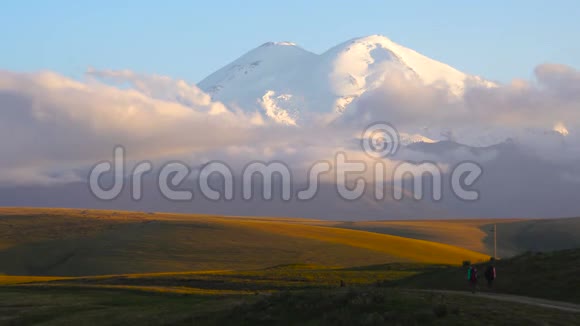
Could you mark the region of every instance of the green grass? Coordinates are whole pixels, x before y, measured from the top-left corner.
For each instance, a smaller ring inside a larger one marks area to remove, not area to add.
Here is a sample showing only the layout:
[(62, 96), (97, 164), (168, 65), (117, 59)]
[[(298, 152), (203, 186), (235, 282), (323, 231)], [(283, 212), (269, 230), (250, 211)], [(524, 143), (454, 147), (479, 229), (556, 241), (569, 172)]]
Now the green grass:
[(547, 325), (576, 325), (580, 320), (580, 315), (519, 304), (453, 295), (444, 295), (371, 287), (317, 289), (279, 292), (272, 294), (245, 296), (211, 296), (162, 294), (102, 289), (79, 289), (75, 290), (54, 288), (12, 288), (0, 290), (0, 325), (207, 325), (382, 325), (386, 324), (403, 325)]
[(580, 314), (564, 313), (536, 307), (457, 295), (423, 293), (392, 289), (361, 287), (357, 288), (291, 292), (283, 292), (262, 298), (256, 302), (242, 304), (219, 316), (214, 315), (212, 322), (222, 325), (270, 325), (274, 324), (295, 325), (445, 325), (543, 325), (574, 325), (580, 321)]
[(213, 271), (178, 273), (139, 274), (114, 275), (108, 276), (63, 278), (29, 277), (12, 277), (8, 276), (0, 277), (0, 284), (13, 287), (62, 288), (82, 288), (129, 289), (143, 291), (200, 294), (253, 294), (257, 292), (266, 293), (283, 290), (294, 289), (327, 288), (349, 285), (366, 285), (405, 278), (418, 273), (419, 270), (394, 268), (387, 268), (377, 269), (372, 266), (367, 269), (363, 267), (352, 269), (337, 269), (320, 266), (306, 265), (289, 265), (257, 270), (235, 271)]
[[(498, 277), (494, 284), (493, 291), (540, 298), (580, 303), (580, 248), (549, 253), (528, 253), (510, 259), (500, 260), (495, 262)], [(385, 282), (385, 285), (429, 289), (468, 290), (465, 268), (447, 266), (428, 269), (422, 273), (418, 273), (406, 279)], [(483, 274), (486, 264), (478, 266), (480, 279), (479, 290), (487, 293), (486, 282)]]
[(44, 289), (32, 288), (21, 288), (17, 289), (3, 289), (0, 293), (0, 325), (120, 325), (124, 324), (141, 325), (162, 325), (178, 323), (188, 319), (197, 314), (212, 314), (222, 310), (236, 303), (238, 299), (234, 297), (158, 294), (129, 291), (98, 289), (74, 289), (76, 290), (53, 288)]
[[(142, 324), (151, 325), (380, 325), (386, 324), (407, 325), (547, 325), (577, 325), (580, 321), (580, 315), (528, 305), (460, 295), (407, 290), (406, 287), (446, 288), (446, 284), (461, 287), (465, 285), (463, 271), (456, 267), (410, 263), (393, 263), (388, 264), (346, 268), (338, 268), (309, 264), (289, 264), (254, 270), (111, 275), (105, 276), (57, 278), (0, 276), (0, 325), (69, 325), (73, 324), (96, 325)], [(563, 272), (569, 273), (577, 270), (579, 250), (545, 255), (530, 255), (498, 262), (498, 273), (503, 281), (512, 284), (518, 268), (534, 266), (544, 266), (534, 279), (521, 280), (520, 285), (550, 277), (550, 266), (556, 266)], [(561, 275), (558, 283), (542, 283), (531, 291), (522, 294), (563, 300), (563, 297), (553, 297), (554, 293), (578, 294), (577, 279), (572, 275)], [(498, 291), (509, 293), (498, 279)]]

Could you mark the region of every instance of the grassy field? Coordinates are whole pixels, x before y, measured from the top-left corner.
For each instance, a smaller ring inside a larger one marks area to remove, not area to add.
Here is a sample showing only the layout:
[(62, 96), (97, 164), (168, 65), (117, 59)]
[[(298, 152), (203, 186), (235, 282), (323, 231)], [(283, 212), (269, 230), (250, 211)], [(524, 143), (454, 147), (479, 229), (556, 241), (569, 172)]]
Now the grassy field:
[[(547, 253), (528, 253), (510, 259), (500, 260), (495, 262), (497, 277), (492, 290), (486, 289), (487, 285), (483, 273), (487, 264), (479, 265), (480, 276), (479, 289), (483, 292), (497, 292), (571, 302), (580, 303), (580, 249), (567, 250)], [(408, 278), (385, 282), (387, 286), (398, 286), (406, 288), (439, 289), (452, 290), (468, 290), (466, 278), (466, 268), (446, 266), (427, 269)]]
[(393, 262), (410, 262), (440, 264), (460, 264), (463, 260), (482, 261), (488, 259), (487, 255), (450, 245), (371, 232), (316, 225), (317, 221), (294, 219), (245, 218), (172, 214), (56, 209), (37, 209), (1, 208), (0, 213), (0, 274), (13, 275), (72, 276), (212, 270), (228, 270), (255, 269), (284, 264), (311, 264), (338, 267), (360, 266)]
[[(472, 297), (459, 294), (434, 292), (430, 289), (448, 289), (465, 290), (465, 272), (461, 267), (442, 266), (408, 263), (391, 264), (339, 269), (313, 265), (286, 265), (257, 270), (111, 275), (84, 277), (24, 277), (6, 276), (0, 277), (0, 325), (69, 325), (73, 324), (94, 325), (142, 324), (153, 325), (379, 325), (385, 324), (412, 325), (511, 325), (518, 324), (541, 325), (577, 325), (580, 321), (580, 313), (566, 312), (519, 303), (506, 302), (484, 297)], [(497, 262), (498, 278), (495, 291), (576, 302), (580, 302), (577, 267), (580, 260), (580, 249), (548, 254), (532, 254)], [(521, 274), (521, 270), (534, 270), (535, 273)], [(430, 291), (416, 291), (412, 288), (425, 289)]]
[(211, 314), (234, 305), (240, 298), (233, 297), (211, 296), (165, 294), (159, 294), (117, 289), (76, 289), (72, 291), (66, 288), (46, 288), (42, 289), (18, 288), (0, 290), (0, 325), (118, 325), (122, 324), (143, 325), (163, 325), (179, 323), (199, 314)]
[(209, 295), (142, 292), (129, 290), (95, 289), (40, 288), (9, 288), (0, 290), (0, 325), (189, 325), (382, 325), (386, 324), (407, 325), (577, 325), (580, 320), (580, 314), (564, 312), (532, 306), (450, 294), (437, 294), (364, 286), (345, 288), (328, 288), (304, 290), (283, 291), (270, 294), (246, 295)]
[(467, 297), (453, 294), (441, 294), (390, 289), (362, 287), (358, 288), (278, 293), (258, 301), (237, 306), (214, 319), (217, 324), (246, 325), (419, 325), (576, 325), (580, 322), (580, 314), (562, 312), (519, 304), (502, 302), (480, 298)]
[[(486, 250), (486, 230), (490, 220), (381, 222), (342, 223), (302, 219), (229, 217), (138, 212), (49, 209), (1, 208), (0, 213), (0, 325), (108, 325), (131, 324), (158, 325), (269, 325), (273, 324), (328, 325), (377, 325), (386, 324), (413, 325), (508, 325), (519, 324), (542, 325), (574, 325), (580, 323), (580, 314), (552, 310), (524, 304), (463, 296), (459, 294), (425, 292), (408, 289), (465, 289), (464, 271), (459, 265), (465, 260), (485, 262), (490, 256), (477, 252)], [(580, 290), (577, 269), (580, 258), (577, 250), (552, 254), (532, 254), (498, 262), (497, 291), (578, 302)], [(536, 229), (538, 221), (518, 220), (502, 220), (500, 229), (516, 251), (526, 245), (527, 231)], [(547, 221), (543, 228), (557, 235), (558, 230), (566, 229), (574, 220)], [(522, 271), (538, 271), (521, 278)], [(575, 243), (559, 234), (568, 243)]]
[[(580, 248), (580, 218), (563, 218), (561, 219), (525, 220), (509, 223), (505, 223), (498, 226), (499, 252), (501, 257), (508, 257), (520, 254), (527, 251), (542, 252), (546, 252), (577, 248)], [(487, 237), (483, 240), (487, 248), (492, 248), (493, 244), (492, 237)], [(490, 229), (490, 225), (486, 225), (482, 227), (485, 231)]]
[(328, 288), (343, 286), (356, 286), (377, 284), (381, 282), (398, 280), (411, 276), (424, 270), (425, 265), (419, 264), (391, 264), (386, 265), (341, 269), (310, 265), (286, 265), (256, 270), (226, 271), (210, 271), (171, 273), (108, 275), (84, 277), (0, 276), (0, 286), (10, 286), (44, 288), (87, 288), (128, 289), (155, 292), (214, 294), (244, 294), (269, 293), (282, 290), (293, 289)]
[[(491, 232), (493, 224), (497, 224), (498, 230), (498, 257), (510, 257), (528, 251), (553, 251), (580, 247), (580, 218), (563, 218), (561, 219), (485, 219), (410, 221), (381, 221), (359, 222), (325, 222), (329, 226), (394, 235), (411, 238), (443, 243), (493, 255), (493, 232)], [(540, 237), (543, 241), (537, 241)]]
[(214, 271), (57, 278), (35, 277), (0, 277), (0, 325), (118, 325), (122, 324), (165, 325), (382, 325), (386, 324), (409, 325), (513, 325), (518, 324), (541, 325), (576, 325), (580, 320), (580, 314), (555, 310), (528, 305), (460, 295), (408, 290), (390, 286), (419, 276), (427, 268), (436, 268), (419, 264), (394, 264), (343, 269), (333, 269), (310, 265), (289, 265), (249, 271)]

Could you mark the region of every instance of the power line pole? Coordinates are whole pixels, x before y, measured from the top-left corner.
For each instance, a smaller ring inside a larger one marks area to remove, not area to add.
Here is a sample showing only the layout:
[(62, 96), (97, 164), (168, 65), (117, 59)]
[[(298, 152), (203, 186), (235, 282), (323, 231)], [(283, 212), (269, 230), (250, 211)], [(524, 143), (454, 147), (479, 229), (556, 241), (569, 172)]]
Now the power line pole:
[(497, 224), (494, 224), (493, 231), (494, 229), (494, 259), (497, 259)]
[(493, 242), (493, 255), (492, 260), (498, 259), (497, 258), (497, 225), (495, 222), (492, 226), (492, 229), (491, 227), (490, 232), (493, 232), (493, 237), (494, 235)]

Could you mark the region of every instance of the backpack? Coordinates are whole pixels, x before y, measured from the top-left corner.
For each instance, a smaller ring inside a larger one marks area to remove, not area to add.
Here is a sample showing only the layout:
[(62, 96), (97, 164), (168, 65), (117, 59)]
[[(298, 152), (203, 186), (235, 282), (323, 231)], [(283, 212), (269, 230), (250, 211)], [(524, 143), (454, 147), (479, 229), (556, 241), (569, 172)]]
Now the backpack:
[(477, 268), (473, 267), (470, 272), (469, 275), (469, 280), (472, 281), (476, 281), (478, 277), (477, 272), (478, 274)]
[(467, 278), (468, 281), (472, 281), (477, 280), (477, 269), (474, 267), (469, 267), (468, 271)]

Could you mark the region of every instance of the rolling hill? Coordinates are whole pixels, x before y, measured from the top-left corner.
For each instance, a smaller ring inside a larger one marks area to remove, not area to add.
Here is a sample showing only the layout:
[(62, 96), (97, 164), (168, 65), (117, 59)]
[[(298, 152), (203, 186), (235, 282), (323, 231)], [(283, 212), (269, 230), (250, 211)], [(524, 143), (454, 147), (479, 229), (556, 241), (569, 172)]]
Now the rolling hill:
[[(474, 320), (497, 324), (518, 324), (530, 320), (560, 324), (575, 324), (579, 318), (576, 313), (513, 300), (497, 300), (491, 296), (479, 298), (448, 290), (465, 289), (464, 270), (458, 266), (466, 259), (484, 264), (490, 257), (475, 250), (486, 248), (486, 231), (493, 220), (355, 222), (351, 223), (289, 218), (236, 217), (96, 210), (0, 208), (0, 322), (70, 324), (93, 318), (115, 324), (128, 320), (142, 320), (152, 324), (188, 324), (216, 319), (212, 324), (291, 320), (335, 324), (337, 320), (371, 320), (429, 324), (463, 324)], [(525, 255), (498, 261), (497, 292), (577, 302), (577, 271), (578, 249), (561, 252)], [(543, 231), (547, 246), (574, 245), (562, 230), (573, 232), (578, 219), (553, 220), (497, 220), (504, 238), (517, 249), (528, 246), (527, 239)], [(501, 312), (493, 317), (488, 316), (490, 309)]]
[(261, 268), (277, 265), (301, 263), (340, 267), (360, 266), (393, 262), (412, 262), (442, 264), (461, 264), (462, 260), (483, 261), (490, 258), (485, 254), (451, 245), (390, 235), (318, 225), (316, 220), (229, 217), (152, 213), (59, 209), (1, 208), (0, 213), (0, 274), (15, 275), (75, 276), (132, 273), (176, 272), (184, 271), (246, 269)]
[(493, 224), (497, 224), (498, 232), (498, 254), (500, 258), (510, 257), (528, 251), (553, 251), (580, 247), (580, 218), (563, 218), (559, 219), (483, 219), (400, 221), (379, 221), (327, 223), (332, 226), (400, 236), (410, 238), (438, 242), (460, 247), (479, 252), (493, 254)]
[[(530, 324), (578, 325), (580, 306), (568, 302), (578, 302), (577, 276), (578, 250), (545, 254), (528, 254), (516, 258), (499, 261), (497, 267), (500, 273), (493, 293), (478, 293), (474, 295), (465, 292), (465, 270), (459, 267), (393, 263), (384, 265), (341, 269), (326, 268), (312, 265), (288, 265), (256, 270), (234, 271), (213, 271), (81, 277), (28, 277), (0, 276), (0, 325), (41, 323), (53, 325), (87, 324), (84, 320), (98, 320), (95, 324), (122, 324), (128, 321), (151, 324), (174, 325), (208, 324), (233, 325), (278, 324), (381, 325), (385, 324), (422, 325), (454, 325), (477, 324), (511, 325)], [(522, 270), (534, 270), (534, 273), (522, 273)], [(519, 297), (506, 293), (520, 293)]]
[[(577, 303), (580, 303), (580, 275), (577, 270), (580, 262), (580, 248), (544, 253), (527, 253), (508, 259), (499, 260), (495, 262), (497, 277), (492, 290), (487, 289), (483, 273), (487, 264), (481, 264), (478, 268), (481, 272), (479, 290), (485, 292), (494, 292), (505, 293)], [(466, 271), (465, 267), (444, 267), (429, 269), (422, 273), (415, 274), (408, 278), (387, 283), (394, 283), (402, 287), (411, 288), (455, 290), (465, 291), (467, 286), (465, 280)]]

